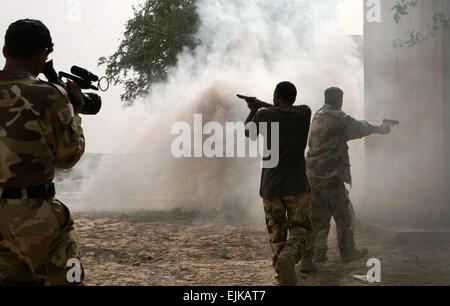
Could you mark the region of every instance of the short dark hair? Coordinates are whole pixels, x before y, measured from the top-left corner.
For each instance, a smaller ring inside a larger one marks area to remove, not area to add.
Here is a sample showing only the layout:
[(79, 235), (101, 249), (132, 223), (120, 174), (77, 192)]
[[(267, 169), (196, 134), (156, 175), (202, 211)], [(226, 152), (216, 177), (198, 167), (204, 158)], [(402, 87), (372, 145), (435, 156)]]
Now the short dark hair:
[(297, 90), (295, 86), (295, 85), (290, 82), (285, 81), (278, 84), (276, 88), (276, 91), (281, 97), (284, 101), (289, 103), (294, 104), (296, 100), (297, 96)]
[(330, 105), (337, 106), (343, 99), (344, 94), (343, 90), (337, 87), (330, 87), (332, 88), (328, 88), (325, 92), (325, 103)]
[(5, 48), (7, 57), (28, 59), (45, 49), (48, 48), (48, 54), (50, 54), (53, 50), (54, 45), (48, 28), (39, 20), (26, 19), (22, 19), (11, 24), (8, 29), (5, 36)]

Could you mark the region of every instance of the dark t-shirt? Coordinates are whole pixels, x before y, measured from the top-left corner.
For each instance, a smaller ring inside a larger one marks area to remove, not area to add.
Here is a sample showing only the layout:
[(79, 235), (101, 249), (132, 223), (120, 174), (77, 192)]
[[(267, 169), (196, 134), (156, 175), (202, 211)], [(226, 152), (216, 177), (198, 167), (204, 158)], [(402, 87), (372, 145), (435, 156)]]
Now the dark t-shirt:
[[(267, 168), (263, 169), (262, 174), (260, 192), (261, 197), (269, 200), (278, 199), (303, 193), (309, 192), (310, 188), (306, 174), (305, 163), (305, 152), (310, 127), (311, 117), (311, 109), (305, 105), (300, 106), (294, 106), (291, 110), (287, 111), (282, 110), (278, 107), (262, 109), (258, 111), (253, 121), (259, 126), (259, 123), (265, 122), (269, 125), (274, 122), (279, 122), (279, 164), (274, 168)], [(271, 133), (269, 128), (266, 141), (270, 150), (272, 145)]]

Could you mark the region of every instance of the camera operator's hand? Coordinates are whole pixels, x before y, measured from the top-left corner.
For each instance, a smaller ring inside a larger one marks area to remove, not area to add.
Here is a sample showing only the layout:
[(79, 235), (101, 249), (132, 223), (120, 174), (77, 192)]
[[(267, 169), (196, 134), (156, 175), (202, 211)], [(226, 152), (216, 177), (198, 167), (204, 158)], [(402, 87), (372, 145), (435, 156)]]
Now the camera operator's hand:
[(75, 114), (77, 114), (81, 113), (84, 107), (84, 102), (83, 95), (81, 91), (81, 90), (77, 84), (70, 80), (68, 80), (68, 85), (69, 97), (73, 100), (76, 100), (76, 104), (75, 101), (72, 101), (72, 102), (74, 109)]

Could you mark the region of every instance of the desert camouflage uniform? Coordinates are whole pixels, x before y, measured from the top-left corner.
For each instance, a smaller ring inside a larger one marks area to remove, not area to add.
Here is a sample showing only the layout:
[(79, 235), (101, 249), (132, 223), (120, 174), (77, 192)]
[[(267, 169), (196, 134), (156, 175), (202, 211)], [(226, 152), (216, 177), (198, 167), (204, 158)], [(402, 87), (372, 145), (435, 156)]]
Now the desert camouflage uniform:
[(297, 264), (303, 256), (312, 256), (307, 252), (312, 252), (312, 248), (309, 244), (312, 240), (311, 210), (309, 193), (303, 193), (296, 196), (290, 196), (282, 199), (272, 200), (264, 199), (264, 207), (266, 218), (266, 222), (270, 238), (270, 244), (274, 255), (273, 260), (273, 264), (274, 268), (277, 272), (277, 261), (280, 256), (291, 256)]
[(55, 168), (71, 168), (78, 162), (84, 152), (85, 144), (80, 116), (74, 114), (73, 108), (63, 89), (38, 80), (33, 76), (25, 72), (10, 72), (0, 71), (0, 192), (2, 196), (5, 188), (15, 188), (22, 189), (22, 199), (0, 199), (0, 284), (59, 285), (66, 285), (67, 261), (72, 258), (79, 258), (78, 243), (73, 227), (73, 221), (67, 208), (53, 197), (49, 198), (27, 198), (27, 188), (35, 186), (49, 186), (54, 178)]
[(318, 111), (313, 119), (309, 139), (309, 150), (306, 161), (307, 173), (311, 186), (311, 206), (312, 218), (315, 240), (315, 253), (323, 255), (327, 252), (327, 241), (330, 228), (331, 216), (335, 219), (337, 226), (337, 237), (341, 256), (351, 251), (355, 246), (353, 234), (354, 218), (354, 212), (345, 183), (352, 184), (347, 141), (363, 138), (379, 131), (379, 127), (373, 125), (366, 121), (358, 121), (336, 107), (327, 104)]

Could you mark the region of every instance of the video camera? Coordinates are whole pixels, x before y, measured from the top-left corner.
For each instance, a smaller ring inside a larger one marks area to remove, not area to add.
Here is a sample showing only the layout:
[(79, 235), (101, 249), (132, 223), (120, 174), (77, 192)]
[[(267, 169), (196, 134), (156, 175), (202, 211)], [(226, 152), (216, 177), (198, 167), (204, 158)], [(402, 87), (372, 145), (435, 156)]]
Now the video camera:
[[(71, 69), (71, 74), (59, 71), (59, 75), (54, 68), (52, 59), (45, 64), (42, 72), (50, 83), (56, 84), (64, 87), (68, 91), (71, 102), (75, 107), (79, 107), (82, 101), (76, 96), (71, 93), (69, 85), (62, 80), (62, 78), (70, 79), (80, 87), (80, 89), (100, 91), (107, 91), (109, 88), (109, 80), (105, 77), (100, 78), (83, 68), (74, 65)], [(102, 100), (100, 96), (94, 93), (83, 93), (84, 106), (82, 109), (81, 114), (88, 115), (96, 115), (100, 112), (102, 105)], [(97, 86), (92, 85), (97, 81)]]

